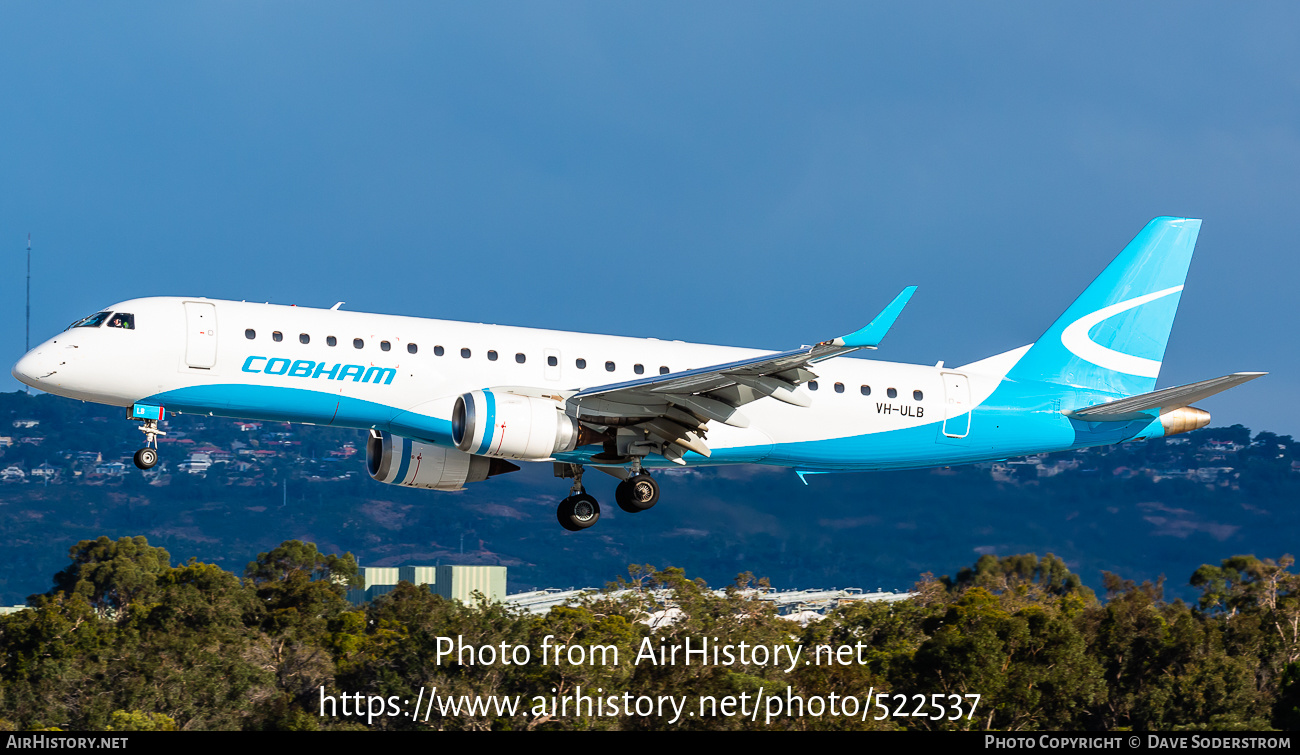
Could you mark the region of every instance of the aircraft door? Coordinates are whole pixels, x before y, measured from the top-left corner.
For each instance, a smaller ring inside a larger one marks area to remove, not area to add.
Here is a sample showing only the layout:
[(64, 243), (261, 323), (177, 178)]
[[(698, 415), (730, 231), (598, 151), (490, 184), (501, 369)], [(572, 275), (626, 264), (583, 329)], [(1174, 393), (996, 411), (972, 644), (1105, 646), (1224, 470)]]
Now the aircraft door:
[(215, 309), (215, 305), (209, 302), (195, 302), (185, 301), (184, 305), (186, 317), (187, 332), (186, 337), (186, 363), (190, 368), (209, 369), (215, 366), (216, 358), (217, 327)]
[(965, 438), (970, 433), (971, 403), (969, 383), (967, 376), (959, 373), (945, 372), (941, 374), (944, 386), (945, 416), (942, 431), (947, 438)]
[(560, 364), (561, 356), (560, 351), (556, 349), (544, 349), (544, 356), (545, 361), (544, 374), (546, 380), (557, 381), (561, 379), (561, 368)]

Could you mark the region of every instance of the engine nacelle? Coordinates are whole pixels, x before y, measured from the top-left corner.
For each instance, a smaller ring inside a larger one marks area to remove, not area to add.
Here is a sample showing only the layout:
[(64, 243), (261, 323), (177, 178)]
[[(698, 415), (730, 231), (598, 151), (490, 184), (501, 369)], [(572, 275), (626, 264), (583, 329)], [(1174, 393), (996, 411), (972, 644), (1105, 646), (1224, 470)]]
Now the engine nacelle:
[(457, 447), (464, 452), (499, 458), (528, 459), (545, 459), (558, 452), (570, 451), (578, 446), (581, 429), (578, 422), (564, 413), (562, 405), (555, 400), (481, 389), (457, 397), (452, 416), (452, 438)]
[(460, 490), (466, 483), (482, 481), (491, 476), (518, 470), (517, 466), (502, 460), (470, 455), (451, 448), (421, 442), (387, 433), (371, 432), (366, 445), (367, 471), (374, 480), (389, 484), (439, 490)]

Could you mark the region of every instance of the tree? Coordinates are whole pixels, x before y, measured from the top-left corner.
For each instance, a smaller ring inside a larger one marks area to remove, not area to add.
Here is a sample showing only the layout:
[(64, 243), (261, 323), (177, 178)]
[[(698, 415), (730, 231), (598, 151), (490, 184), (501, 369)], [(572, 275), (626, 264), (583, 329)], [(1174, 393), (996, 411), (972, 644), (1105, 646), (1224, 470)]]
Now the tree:
[(324, 632), (328, 619), (347, 609), (346, 590), (358, 579), (359, 569), (351, 553), (341, 556), (321, 554), (314, 544), (291, 540), (283, 543), (271, 551), (260, 553), (255, 561), (248, 564), (244, 574), (266, 610), (265, 628), (272, 633), (301, 633), (305, 636), (313, 636)]
[(9, 719), (20, 729), (36, 729), (54, 726), (65, 729), (102, 729), (116, 705), (104, 686), (110, 662), (117, 653), (130, 652), (133, 638), (111, 621), (102, 618), (83, 596), (55, 590), (51, 596), (34, 596), (32, 609), (0, 617), (0, 645), (5, 651), (0, 658), (0, 718)]
[(893, 675), (895, 686), (955, 695), (981, 694), (973, 721), (942, 722), (914, 721), (914, 725), (951, 726), (1009, 730), (1071, 728), (1082, 711), (1106, 696), (1100, 666), (1088, 652), (1087, 641), (1070, 615), (1059, 607), (1066, 600), (1042, 595), (1042, 600), (1020, 607), (1013, 593), (996, 596), (979, 586), (965, 590), (942, 617), (925, 621), (929, 638), (918, 648), (909, 665), (900, 667)]
[(68, 551), (73, 563), (55, 575), (53, 590), (45, 595), (61, 592), (82, 596), (104, 617), (124, 621), (132, 605), (149, 597), (155, 592), (158, 576), (170, 567), (170, 556), (166, 550), (148, 545), (146, 538), (142, 536), (120, 538), (117, 542), (103, 536), (93, 541), (82, 540)]
[(1190, 584), (1201, 589), (1200, 607), (1206, 611), (1226, 611), (1230, 617), (1241, 611), (1257, 611), (1275, 636), (1276, 645), (1281, 656), (1280, 667), (1300, 661), (1300, 576), (1288, 571), (1295, 561), (1291, 555), (1284, 555), (1276, 561), (1247, 555), (1223, 559), (1220, 566), (1202, 565), (1192, 576)]
[(106, 730), (118, 732), (133, 731), (177, 731), (176, 722), (164, 714), (138, 711), (125, 711), (119, 710), (113, 712)]
[(1072, 574), (1064, 562), (1053, 554), (1049, 553), (1040, 560), (1035, 554), (1023, 554), (1004, 557), (1000, 559), (989, 553), (979, 558), (973, 568), (963, 568), (954, 580), (945, 576), (941, 581), (951, 590), (977, 586), (994, 593), (1001, 593), (1009, 590), (1025, 596), (1032, 590), (1041, 590), (1053, 595), (1078, 594), (1090, 601), (1095, 597), (1091, 589), (1084, 586), (1077, 575)]

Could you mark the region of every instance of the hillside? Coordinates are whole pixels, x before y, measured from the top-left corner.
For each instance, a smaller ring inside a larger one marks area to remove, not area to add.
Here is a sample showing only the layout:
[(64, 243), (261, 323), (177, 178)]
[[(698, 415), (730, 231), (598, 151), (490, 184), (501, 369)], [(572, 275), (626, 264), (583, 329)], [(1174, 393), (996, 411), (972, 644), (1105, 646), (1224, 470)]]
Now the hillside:
[(593, 530), (569, 534), (555, 525), (554, 505), (568, 487), (541, 464), (451, 493), (407, 490), (372, 482), (364, 472), (361, 432), (183, 416), (169, 420), (161, 473), (149, 479), (129, 464), (140, 435), (115, 409), (50, 397), (0, 393), (0, 524), (9, 557), (0, 566), (0, 604), (13, 604), (49, 588), (49, 576), (65, 565), (68, 549), (81, 539), (143, 535), (181, 562), (193, 556), (237, 573), (257, 554), (291, 538), (317, 543), (324, 552), (352, 552), (363, 565), (486, 563), (509, 565), (509, 589), (602, 585), (636, 562), (678, 567), (717, 585), (748, 569), (781, 588), (848, 586), (908, 589), (922, 573), (953, 574), (982, 554), (1055, 553), (1089, 585), (1099, 589), (1103, 570), (1141, 581), (1168, 575), (1167, 595), (1192, 597), (1185, 581), (1199, 565), (1245, 552), (1273, 558), (1292, 551), (1300, 516), (1300, 446), (1289, 438), (1234, 425), (1166, 439), (982, 465), (924, 471), (810, 476), (805, 486), (792, 471), (751, 466), (677, 471), (662, 475), (663, 499), (653, 511), (633, 517), (620, 512), (611, 500), (615, 479), (596, 473), (588, 475), (589, 489), (604, 503), (601, 521)]

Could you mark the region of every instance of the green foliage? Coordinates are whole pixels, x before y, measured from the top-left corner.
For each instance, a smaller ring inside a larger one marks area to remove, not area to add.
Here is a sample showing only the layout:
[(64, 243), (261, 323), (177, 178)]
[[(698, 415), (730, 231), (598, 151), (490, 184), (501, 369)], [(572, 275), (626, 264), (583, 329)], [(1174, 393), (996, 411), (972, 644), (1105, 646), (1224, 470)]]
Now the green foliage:
[(945, 576), (941, 581), (951, 590), (959, 590), (975, 586), (997, 593), (1008, 591), (1024, 596), (1031, 591), (1043, 591), (1056, 596), (1076, 594), (1088, 601), (1095, 599), (1092, 589), (1083, 586), (1079, 577), (1071, 573), (1063, 561), (1050, 553), (1040, 560), (1035, 554), (1023, 554), (1004, 557), (1000, 559), (990, 553), (980, 556), (973, 568), (962, 569), (955, 580)]
[[(323, 554), (313, 544), (291, 541), (257, 557), (241, 579), (213, 565), (194, 561), (172, 568), (165, 551), (139, 538), (79, 542), (48, 594), (33, 597), (31, 609), (0, 617), (0, 727), (7, 729), (199, 730), (436, 729), (748, 729), (1243, 730), (1300, 726), (1300, 609), (1292, 560), (1236, 556), (1197, 570), (1190, 581), (1203, 592), (1197, 607), (1164, 600), (1162, 583), (1137, 583), (1106, 573), (1106, 600), (1097, 601), (1054, 556), (984, 556), (954, 579), (923, 578), (911, 599), (895, 602), (847, 602), (803, 627), (777, 615), (764, 596), (765, 582), (746, 571), (717, 594), (679, 569), (634, 566), (605, 592), (539, 616), (498, 604), (464, 605), (406, 583), (361, 609), (343, 602), (343, 589), (358, 573), (352, 556)], [(805, 700), (885, 694), (891, 711), (933, 694), (981, 697), (970, 717), (880, 716), (868, 700), (871, 715), (696, 715), (671, 722), (668, 716), (624, 711), (598, 716), (589, 709), (558, 711), (548, 702), (568, 695), (621, 695), (625, 692), (654, 699), (735, 700), (783, 695)], [(760, 663), (752, 655), (722, 663), (655, 662), (704, 641), (776, 649), (810, 663)], [(418, 719), (388, 701), (428, 700), (431, 693), (463, 704), (433, 709)], [(338, 706), (346, 694), (385, 701), (377, 716)], [(521, 700), (514, 709), (470, 707), (463, 702), (492, 698)], [(529, 649), (529, 663), (506, 662), (515, 647)], [(489, 663), (478, 648), (494, 649)]]
[(45, 595), (61, 592), (82, 596), (103, 616), (124, 619), (134, 602), (148, 599), (155, 592), (157, 576), (170, 567), (170, 557), (165, 549), (149, 546), (143, 536), (121, 538), (115, 542), (102, 536), (95, 541), (82, 540), (69, 551), (73, 563), (54, 576), (54, 589)]
[[(351, 557), (324, 556), (301, 544), (287, 543), (273, 553), (307, 555), (316, 567), (312, 574), (327, 577), (315, 587), (300, 585), (292, 569), (281, 569), (279, 582), (273, 578), (275, 558), (267, 557), (256, 572), (261, 583), (245, 584), (224, 569), (192, 560), (179, 567), (170, 567), (168, 553), (139, 537), (83, 541), (70, 550), (71, 564), (56, 575), (51, 593), (32, 597), (33, 608), (0, 618), (0, 717), (22, 728), (145, 730), (313, 727), (317, 720), (303, 721), (305, 691), (333, 677), (330, 649), (298, 638), (306, 625), (314, 626), (343, 602), (333, 576), (356, 574)], [(285, 609), (312, 613), (311, 621), (283, 622)], [(259, 591), (266, 591), (274, 600), (259, 599)], [(288, 696), (292, 705), (275, 707)]]
[(1283, 671), (1276, 703), (1273, 709), (1272, 720), (1272, 725), (1278, 729), (1291, 731), (1300, 729), (1300, 663), (1291, 662), (1287, 664)]
[(176, 723), (170, 717), (160, 713), (133, 711), (124, 711), (118, 710), (111, 715), (109, 725), (105, 728), (109, 731), (121, 732), (132, 731), (177, 731)]
[(256, 561), (249, 563), (245, 571), (245, 578), (256, 591), (259, 602), (265, 610), (264, 627), (271, 633), (288, 634), (300, 639), (318, 639), (325, 631), (329, 620), (347, 609), (346, 590), (358, 579), (359, 569), (351, 553), (341, 556), (321, 554), (314, 544), (294, 540), (286, 542), (269, 552), (260, 553)]

